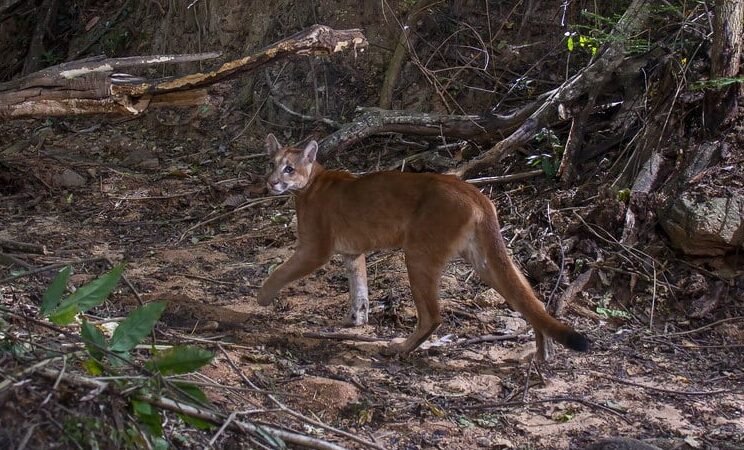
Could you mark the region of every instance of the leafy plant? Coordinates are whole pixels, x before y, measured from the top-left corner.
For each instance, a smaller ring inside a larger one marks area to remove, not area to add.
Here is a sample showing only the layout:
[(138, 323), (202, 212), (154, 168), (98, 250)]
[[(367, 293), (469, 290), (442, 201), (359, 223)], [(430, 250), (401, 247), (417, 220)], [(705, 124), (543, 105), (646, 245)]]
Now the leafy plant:
[(600, 44), (599, 40), (590, 36), (581, 34), (574, 32), (566, 32), (567, 39), (566, 42), (568, 51), (572, 52), (576, 49), (587, 50), (593, 57), (597, 54)]
[(627, 204), (630, 200), (631, 194), (631, 192), (629, 188), (625, 188), (618, 191), (616, 195), (617, 196), (617, 200)]
[(527, 164), (533, 167), (540, 167), (547, 176), (551, 178), (556, 176), (564, 150), (564, 146), (561, 143), (557, 135), (551, 130), (547, 128), (544, 128), (535, 135), (535, 140), (545, 152), (535, 155), (531, 155), (527, 157)]
[(80, 288), (62, 300), (70, 275), (70, 270), (69, 266), (62, 269), (55, 278), (43, 296), (41, 313), (57, 325), (67, 325), (72, 323), (77, 315), (102, 304), (117, 285), (123, 271), (124, 266), (120, 264), (107, 273)]
[(713, 90), (719, 90), (734, 84), (740, 83), (744, 82), (744, 77), (722, 77), (708, 80), (698, 81), (694, 83), (690, 86), (690, 91)]
[[(147, 432), (149, 442), (146, 446), (155, 449), (168, 449), (168, 443), (163, 437), (162, 412), (147, 400), (148, 397), (157, 397), (163, 389), (168, 389), (183, 403), (195, 405), (205, 405), (209, 403), (205, 394), (197, 386), (184, 382), (172, 382), (162, 377), (193, 372), (210, 362), (214, 356), (212, 352), (193, 346), (174, 346), (146, 360), (144, 366), (152, 375), (143, 382), (122, 381), (119, 386), (122, 390), (131, 392), (130, 404), (133, 415), (139, 423), (139, 428)], [(106, 373), (116, 375), (119, 370), (130, 362), (130, 353), (151, 333), (166, 307), (166, 301), (155, 301), (136, 308), (119, 324), (108, 340), (100, 329), (83, 318), (80, 329), (80, 336), (85, 346), (88, 358), (81, 364), (90, 375), (100, 376)], [(107, 273), (81, 287), (65, 297), (71, 271), (70, 266), (60, 270), (42, 297), (40, 313), (58, 325), (69, 325), (80, 315), (104, 302), (117, 285), (123, 273), (123, 265), (118, 265)], [(184, 422), (200, 429), (212, 428), (211, 423), (182, 414), (177, 414)], [(138, 433), (133, 433), (133, 439), (142, 439)], [(76, 443), (82, 439), (75, 438)]]

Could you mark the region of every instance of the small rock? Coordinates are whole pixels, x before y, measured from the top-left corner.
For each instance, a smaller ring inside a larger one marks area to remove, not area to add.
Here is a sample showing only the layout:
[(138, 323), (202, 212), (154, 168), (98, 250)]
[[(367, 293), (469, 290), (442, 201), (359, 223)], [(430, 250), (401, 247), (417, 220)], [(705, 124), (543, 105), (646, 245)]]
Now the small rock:
[(505, 299), (494, 289), (490, 288), (476, 295), (473, 301), (475, 304), (483, 308), (492, 308), (501, 304), (505, 303)]
[(494, 321), (495, 325), (497, 326), (500, 333), (509, 334), (515, 334), (527, 330), (527, 322), (523, 319), (519, 317), (501, 316), (497, 316)]
[(53, 179), (53, 184), (59, 187), (64, 187), (68, 188), (73, 187), (80, 187), (86, 185), (86, 179), (81, 175), (71, 169), (65, 169), (61, 174), (57, 174)]

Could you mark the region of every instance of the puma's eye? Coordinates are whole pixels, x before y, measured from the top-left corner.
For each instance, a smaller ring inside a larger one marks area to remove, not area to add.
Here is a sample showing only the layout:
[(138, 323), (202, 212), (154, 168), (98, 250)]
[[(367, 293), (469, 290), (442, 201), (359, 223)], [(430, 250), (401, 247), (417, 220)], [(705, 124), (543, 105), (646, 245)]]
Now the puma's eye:
[(287, 174), (290, 174), (294, 172), (294, 168), (290, 166), (285, 166), (283, 172)]

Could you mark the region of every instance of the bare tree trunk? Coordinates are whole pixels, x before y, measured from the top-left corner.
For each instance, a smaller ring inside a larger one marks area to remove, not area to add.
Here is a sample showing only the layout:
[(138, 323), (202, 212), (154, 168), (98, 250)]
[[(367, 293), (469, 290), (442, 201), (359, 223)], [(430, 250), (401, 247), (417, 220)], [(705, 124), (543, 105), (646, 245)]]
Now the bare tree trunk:
[[(713, 44), (711, 52), (711, 81), (736, 77), (739, 73), (742, 44), (742, 37), (744, 14), (744, 0), (715, 0), (715, 13)], [(705, 114), (704, 121), (708, 132), (716, 132), (733, 118), (737, 112), (737, 98), (739, 94), (741, 83), (732, 83), (718, 89), (714, 88), (705, 93)]]
[(42, 57), (45, 51), (44, 44), (44, 38), (56, 14), (57, 8), (57, 0), (44, 0), (38, 11), (37, 17), (37, 21), (32, 39), (29, 47), (24, 65), (22, 74), (27, 75), (42, 68)]

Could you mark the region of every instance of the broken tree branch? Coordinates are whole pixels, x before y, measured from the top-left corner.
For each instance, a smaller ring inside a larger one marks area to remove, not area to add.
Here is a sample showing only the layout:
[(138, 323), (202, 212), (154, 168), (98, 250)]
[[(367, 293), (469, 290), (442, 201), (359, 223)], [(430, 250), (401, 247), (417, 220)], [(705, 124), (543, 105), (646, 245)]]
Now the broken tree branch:
[(487, 142), (493, 140), (493, 136), (509, 132), (517, 127), (539, 106), (539, 102), (534, 102), (513, 113), (506, 115), (491, 114), (483, 115), (445, 115), (434, 113), (422, 113), (409, 111), (387, 110), (376, 108), (357, 108), (358, 115), (354, 120), (320, 141), (320, 154), (324, 158), (333, 152), (342, 151), (370, 136), (383, 133), (399, 133), (423, 136), (440, 136), (448, 138)]
[(97, 57), (61, 64), (0, 85), (0, 118), (96, 114), (139, 114), (149, 107), (195, 105), (207, 102), (206, 87), (255, 70), (269, 63), (295, 55), (327, 55), (348, 49), (364, 48), (368, 42), (360, 30), (334, 30), (324, 25), (315, 25), (292, 36), (270, 45), (252, 55), (227, 62), (211, 71), (160, 79), (148, 79), (114, 72), (117, 68), (126, 67), (151, 66), (158, 64), (196, 61), (218, 57), (219, 53), (208, 53), (192, 55), (161, 55), (141, 57), (117, 58)]

